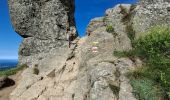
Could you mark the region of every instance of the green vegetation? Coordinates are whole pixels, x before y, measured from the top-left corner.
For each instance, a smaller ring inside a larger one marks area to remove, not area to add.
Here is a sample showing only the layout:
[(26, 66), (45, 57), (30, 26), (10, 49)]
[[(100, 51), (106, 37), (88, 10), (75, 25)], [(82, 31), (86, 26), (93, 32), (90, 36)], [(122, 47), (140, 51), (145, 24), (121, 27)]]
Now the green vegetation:
[(114, 30), (113, 26), (109, 25), (106, 27), (106, 31), (109, 33), (113, 33), (114, 31)]
[[(166, 27), (156, 26), (158, 27), (153, 28), (147, 32), (148, 35), (141, 37), (137, 40), (134, 41), (133, 46), (134, 44), (134, 48), (132, 51), (128, 52), (117, 52), (114, 54), (119, 56), (126, 57), (124, 56), (130, 57), (136, 57), (134, 56), (141, 58), (145, 64), (144, 66), (140, 68), (135, 71), (128, 74), (128, 77), (129, 75), (131, 82), (132, 87), (133, 85), (134, 91), (137, 95), (138, 94), (139, 99), (146, 100), (156, 100), (158, 99), (153, 99), (162, 94), (162, 96), (161, 97), (165, 99), (170, 99), (170, 28)], [(153, 98), (147, 98), (150, 97), (145, 94), (149, 94), (153, 96), (149, 96)], [(155, 94), (150, 94), (152, 91)], [(142, 81), (145, 81), (145, 83), (140, 82)], [(150, 85), (151, 86), (146, 86), (146, 84)], [(161, 94), (160, 95), (156, 95), (159, 94)]]
[[(125, 23), (126, 27), (125, 27), (127, 35), (129, 36), (127, 37), (131, 40), (132, 44), (135, 38), (135, 32), (132, 25), (132, 22), (129, 22)], [(132, 45), (133, 47), (133, 44)]]
[(21, 65), (15, 68), (13, 68), (6, 70), (0, 71), (0, 77), (3, 76), (8, 76), (13, 75), (20, 71), (20, 70), (24, 70), (22, 69), (29, 67), (25, 64)]
[(120, 5), (119, 7), (121, 10), (121, 12), (120, 13), (124, 15), (126, 15), (128, 12), (126, 8), (124, 6)]
[(123, 51), (114, 51), (114, 56), (121, 57), (134, 57), (135, 53), (134, 51), (127, 51), (129, 52)]
[(33, 74), (38, 75), (39, 73), (38, 65), (36, 64), (33, 69)]
[[(160, 87), (155, 85), (153, 81), (146, 79), (138, 79), (134, 80), (131, 80), (130, 82), (134, 90), (133, 89), (133, 94), (138, 98), (140, 99), (138, 100), (159, 100), (157, 99), (160, 98), (161, 98), (162, 95), (159, 91), (161, 90)], [(159, 99), (160, 100), (161, 100), (163, 99)]]
[(115, 37), (118, 35), (114, 30), (113, 26), (109, 25), (106, 27), (106, 31), (109, 33), (113, 33), (111, 34)]
[(127, 11), (127, 9), (121, 5), (119, 6), (121, 10), (121, 12), (120, 12), (123, 16), (121, 20), (124, 24), (126, 27), (125, 26), (126, 32), (128, 36), (132, 43), (134, 41), (135, 35), (135, 31), (133, 29), (132, 23), (133, 24), (131, 21), (131, 20), (133, 16), (133, 11), (136, 7), (136, 5), (133, 5), (131, 6), (129, 11)]
[(38, 75), (39, 73), (39, 69), (37, 68), (33, 68), (33, 74)]

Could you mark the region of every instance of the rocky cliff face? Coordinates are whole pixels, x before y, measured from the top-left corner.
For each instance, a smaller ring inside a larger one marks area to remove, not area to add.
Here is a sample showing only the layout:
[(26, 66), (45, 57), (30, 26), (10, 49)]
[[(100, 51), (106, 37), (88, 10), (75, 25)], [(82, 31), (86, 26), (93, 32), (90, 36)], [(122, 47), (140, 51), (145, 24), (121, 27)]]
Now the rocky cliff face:
[(72, 32), (75, 28), (74, 13), (74, 0), (65, 0), (67, 1), (59, 0), (9, 0), (9, 6), (11, 17), (12, 22), (15, 30), (18, 34), (24, 38), (19, 50), (19, 60), (21, 64), (24, 63), (36, 63), (50, 53), (52, 53), (54, 49), (65, 47), (68, 43), (66, 41), (66, 35), (70, 33), (71, 31), (74, 35), (74, 39), (77, 35), (76, 30), (74, 33)]
[[(120, 58), (114, 56), (112, 52), (117, 50), (126, 51), (132, 49), (131, 41), (139, 35), (139, 33), (145, 31), (164, 17), (160, 16), (159, 10), (166, 10), (167, 17), (166, 21), (158, 22), (164, 24), (169, 24), (169, 13), (168, 9), (169, 3), (166, 1), (147, 3), (149, 0), (141, 1), (138, 5), (120, 4), (106, 11), (106, 16), (93, 19), (89, 24), (87, 30), (88, 35), (80, 39), (76, 38), (72, 43), (71, 48), (68, 48), (67, 43), (64, 39), (69, 32), (66, 32), (67, 22), (69, 22), (69, 28), (75, 28), (74, 23), (71, 24), (74, 19), (73, 17), (67, 18), (69, 15), (73, 15), (73, 1), (65, 2), (59, 0), (33, 1), (28, 2), (24, 1), (13, 0), (13, 2), (9, 1), (11, 12), (11, 16), (16, 31), (24, 37), (24, 40), (20, 49), (21, 54), (20, 57), (20, 62), (24, 63), (33, 61), (29, 59), (37, 60), (36, 66), (33, 66), (25, 70), (22, 74), (22, 78), (17, 87), (10, 95), (10, 100), (81, 100), (136, 100), (132, 93), (132, 88), (127, 77), (125, 75), (128, 71), (133, 70), (143, 63), (138, 59)], [(32, 6), (38, 2), (44, 3), (41, 8), (35, 8), (40, 12), (36, 12), (42, 17), (34, 17), (36, 19), (30, 19), (33, 17), (25, 17), (26, 15), (29, 16), (28, 12), (31, 7), (39, 7), (41, 6)], [(151, 7), (151, 11), (149, 15), (144, 13), (143, 11), (148, 10), (143, 8), (159, 4), (163, 4), (166, 9), (155, 6), (155, 8)], [(151, 15), (157, 16), (157, 20), (150, 22), (149, 19), (153, 21)], [(68, 13), (66, 13), (66, 7), (70, 8)], [(111, 32), (108, 31), (108, 27), (111, 27)], [(37, 58), (40, 54), (43, 59)], [(160, 9), (157, 11), (153, 12), (154, 9)], [(139, 23), (136, 19), (140, 17)], [(34, 27), (38, 27), (37, 30), (33, 29)], [(27, 27), (29, 23), (32, 25)], [(25, 29), (20, 27), (25, 26)], [(145, 27), (143, 28), (137, 28), (139, 27)], [(75, 37), (77, 36), (75, 32)], [(16, 13), (20, 13), (20, 15)], [(22, 17), (26, 18), (22, 19)]]
[(168, 25), (169, 27), (170, 23), (170, 1), (168, 0), (140, 0), (139, 4), (136, 9), (136, 13), (133, 20), (134, 26), (133, 24), (134, 29), (136, 32), (136, 37), (139, 37), (141, 34), (141, 32), (145, 32), (146, 30), (152, 26), (157, 25)]

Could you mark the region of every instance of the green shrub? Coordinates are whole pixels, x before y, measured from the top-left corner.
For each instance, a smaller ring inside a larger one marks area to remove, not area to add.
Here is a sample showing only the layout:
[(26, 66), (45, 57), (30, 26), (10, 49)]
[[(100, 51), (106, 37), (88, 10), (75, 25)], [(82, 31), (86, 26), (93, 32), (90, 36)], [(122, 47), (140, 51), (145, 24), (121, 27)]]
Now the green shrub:
[(131, 80), (130, 82), (134, 90), (133, 89), (133, 94), (140, 100), (158, 100), (159, 97), (160, 99), (161, 100), (162, 96), (162, 93), (158, 91), (162, 91), (161, 90), (160, 86), (155, 85), (154, 82), (148, 79), (137, 79), (135, 80)]
[(25, 64), (21, 65), (16, 67), (17, 68), (13, 68), (6, 70), (0, 71), (0, 76), (8, 76), (16, 74), (17, 72), (26, 68), (27, 68), (29, 67)]
[[(140, 72), (140, 74), (142, 77), (146, 77), (155, 82), (155, 84), (160, 84), (163, 89), (167, 95), (167, 97), (169, 92), (170, 92), (170, 55), (170, 28), (166, 27), (162, 27), (158, 26), (148, 31), (147, 35), (140, 38), (134, 42), (135, 49), (134, 50), (136, 51), (136, 55), (140, 57), (146, 63), (148, 67), (147, 67)], [(170, 100), (170, 97), (169, 98)]]
[(109, 33), (113, 33), (114, 31), (114, 30), (113, 26), (109, 25), (106, 27), (106, 31)]
[(38, 75), (39, 73), (38, 65), (36, 64), (33, 68), (33, 74)]
[(33, 68), (33, 74), (38, 75), (39, 73), (39, 69), (37, 68)]
[[(157, 26), (148, 31), (147, 34), (148, 35), (143, 36), (136, 40), (134, 40), (133, 47), (134, 45), (134, 49), (132, 51), (128, 52), (119, 52), (118, 55), (130, 57), (132, 56), (136, 56), (140, 58), (145, 62), (145, 67), (140, 68), (130, 74), (131, 81), (135, 81), (137, 79), (141, 79), (146, 78), (149, 80), (153, 81), (155, 85), (159, 86), (160, 85), (163, 91), (158, 91), (167, 95), (163, 96), (167, 99), (170, 99), (170, 94), (169, 96), (170, 90), (170, 28), (167, 27)], [(135, 91), (136, 88), (132, 83), (132, 85)], [(143, 98), (145, 98), (145, 96), (146, 95), (141, 95), (144, 96)], [(137, 89), (136, 91), (138, 91)], [(140, 90), (139, 92), (141, 92)], [(134, 53), (131, 53), (132, 52)]]

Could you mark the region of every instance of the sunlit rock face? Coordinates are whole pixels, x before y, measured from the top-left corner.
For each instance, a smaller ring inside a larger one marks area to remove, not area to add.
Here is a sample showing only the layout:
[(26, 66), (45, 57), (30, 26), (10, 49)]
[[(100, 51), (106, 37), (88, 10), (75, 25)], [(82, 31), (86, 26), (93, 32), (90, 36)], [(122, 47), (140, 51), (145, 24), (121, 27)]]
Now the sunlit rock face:
[[(24, 38), (19, 50), (19, 59), (20, 63), (24, 63), (29, 62), (31, 63), (38, 59), (42, 59), (47, 54), (53, 50), (63, 46), (66, 45), (66, 34), (72, 33), (71, 32), (76, 29), (75, 28), (74, 13), (74, 0), (24, 0), (10, 0), (8, 1), (9, 5), (10, 13), (13, 26), (15, 30), (18, 34)], [(74, 38), (78, 36), (77, 35), (76, 31), (74, 31)]]
[(136, 32), (136, 37), (138, 37), (143, 34), (140, 33), (147, 31), (146, 30), (152, 26), (159, 25), (166, 25), (170, 26), (170, 1), (168, 0), (140, 0), (139, 3), (139, 5), (136, 10), (136, 13), (133, 20), (134, 25), (134, 29)]
[[(137, 67), (142, 66), (142, 61), (137, 58), (120, 58), (114, 55), (113, 51), (127, 51), (132, 49), (133, 47), (132, 43), (135, 38), (138, 37), (149, 28), (157, 24), (163, 24), (168, 25), (170, 20), (169, 11), (170, 10), (168, 1), (154, 0), (141, 0), (137, 5), (127, 4), (119, 4), (112, 8), (106, 10), (104, 17), (95, 18), (91, 20), (87, 28), (87, 36), (79, 39), (75, 30), (74, 13), (74, 0), (9, 0), (9, 4), (11, 17), (14, 28), (18, 34), (20, 34), (24, 39), (20, 47), (19, 55), (20, 57), (20, 63), (32, 63), (35, 65), (23, 71), (22, 76), (17, 86), (10, 95), (10, 100), (137, 100), (133, 94), (133, 90), (129, 82), (127, 75), (128, 72), (136, 69)], [(73, 39), (71, 47), (68, 49), (68, 41), (66, 41), (66, 35), (73, 33), (75, 39)], [(36, 73), (37, 69), (39, 73)]]

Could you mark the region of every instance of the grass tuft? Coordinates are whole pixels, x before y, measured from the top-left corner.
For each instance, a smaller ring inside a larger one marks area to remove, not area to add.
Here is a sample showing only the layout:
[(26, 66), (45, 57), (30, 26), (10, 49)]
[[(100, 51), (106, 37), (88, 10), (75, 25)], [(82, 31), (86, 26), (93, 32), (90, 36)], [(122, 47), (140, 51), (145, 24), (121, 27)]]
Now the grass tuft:
[(106, 31), (109, 33), (113, 33), (114, 31), (114, 30), (113, 26), (109, 25), (106, 27)]
[(162, 93), (160, 92), (161, 90), (160, 86), (155, 85), (154, 82), (148, 79), (144, 79), (146, 78), (142, 79), (132, 80), (130, 82), (134, 90), (133, 89), (133, 94), (140, 100), (158, 100), (158, 98), (160, 98), (159, 100), (161, 100), (162, 96)]

